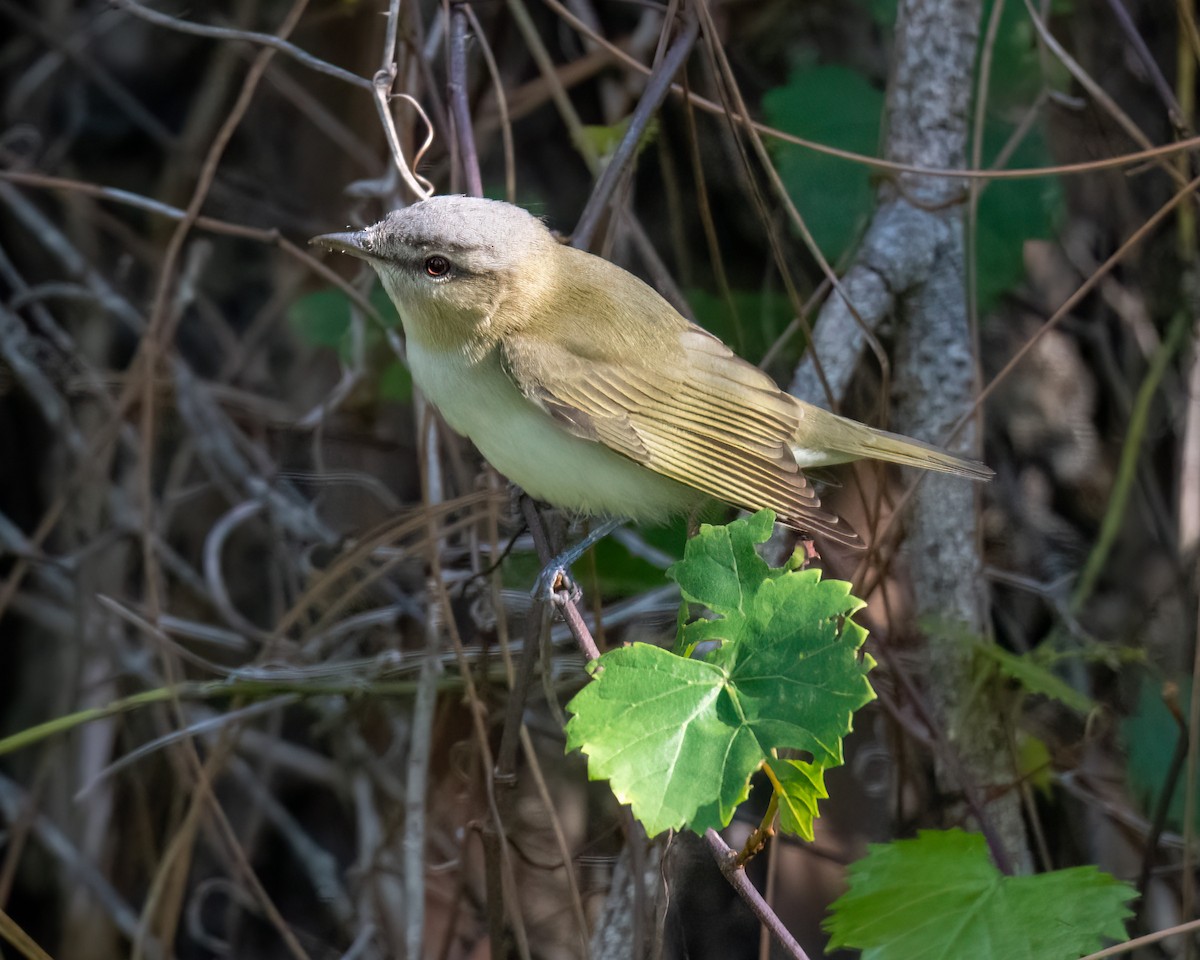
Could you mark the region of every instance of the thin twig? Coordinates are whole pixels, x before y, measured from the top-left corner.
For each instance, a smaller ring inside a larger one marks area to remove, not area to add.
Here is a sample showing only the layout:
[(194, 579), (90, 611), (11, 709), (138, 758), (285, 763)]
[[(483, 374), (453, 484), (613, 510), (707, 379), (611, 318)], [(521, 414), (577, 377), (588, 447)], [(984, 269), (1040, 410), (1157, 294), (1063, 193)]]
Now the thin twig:
[[(69, 837), (43, 814), (35, 814), (32, 819), (34, 835), (47, 851), (77, 883), (88, 889), (104, 909), (116, 928), (126, 937), (132, 939), (137, 935), (139, 925), (137, 913), (123, 900), (121, 895), (88, 859), (82, 856)], [(15, 823), (21, 819), (29, 799), (24, 790), (15, 782), (0, 774), (0, 811), (8, 823)], [(145, 941), (145, 953), (149, 958), (162, 958), (164, 954), (160, 943), (149, 935)]]
[(562, 867), (566, 880), (568, 896), (582, 948), (580, 956), (586, 958), (588, 951), (588, 927), (583, 900), (566, 836), (552, 796), (543, 773), (532, 738), (527, 727), (522, 723), (520, 734), (523, 752), (562, 860)]
[[(1104, 109), (1135, 143), (1144, 149), (1152, 148), (1150, 140), (1138, 125), (1062, 46), (1033, 6), (1032, 0), (1024, 0), (1030, 19), (1040, 39), (1059, 61), (1100, 107)], [(1187, 176), (1161, 156), (1154, 157), (1154, 163), (1178, 184), (1183, 184)], [(1192, 199), (1200, 205), (1200, 195)]]
[(469, 5), (463, 0), (454, 0), (451, 6), (450, 64), (448, 82), (448, 93), (455, 126), (455, 141), (466, 182), (466, 191), (470, 196), (482, 197), (483, 191), (480, 169), (468, 99), (467, 71), (468, 19)]
[(421, 957), (425, 938), (425, 886), (426, 802), (429, 789), (429, 768), (433, 745), (433, 721), (442, 669), (439, 657), (442, 636), (439, 607), (432, 605), (426, 626), (426, 648), (411, 717), (408, 759), (405, 782), (405, 808), (403, 846), (405, 899), (404, 904), (405, 943), (408, 957)]
[(651, 73), (642, 96), (635, 109), (620, 143), (607, 163), (591, 194), (572, 235), (572, 245), (580, 249), (589, 248), (595, 232), (620, 179), (635, 155), (646, 128), (666, 97), (673, 79), (688, 58), (699, 34), (699, 21), (695, 13), (688, 13), (683, 30)]
[[(971, 406), (940, 441), (944, 445), (950, 443), (966, 425), (972, 423), (982, 405), (1000, 386), (1043, 338), (1059, 326), (1102, 280), (1110, 273), (1182, 203), (1200, 190), (1200, 175), (1186, 184), (1152, 214), (1059, 306), (983, 388)], [(927, 475), (921, 472), (905, 489), (894, 505), (892, 514), (882, 528), (877, 531), (872, 545), (873, 549), (880, 549), (899, 536), (899, 526), (905, 508)], [(878, 586), (883, 572), (864, 562), (849, 579), (862, 585), (861, 592), (869, 596)]]
[(738, 864), (738, 854), (727, 845), (716, 830), (708, 828), (704, 838), (722, 874), (780, 946), (795, 960), (810, 960), (807, 954), (749, 880), (743, 867)]
[(505, 196), (509, 203), (516, 203), (516, 166), (512, 127), (512, 119), (509, 112), (508, 97), (505, 91), (500, 71), (490, 44), (471, 6), (466, 3), (465, 8), (474, 35), (478, 42), (492, 82), (502, 139), (505, 162)]
[[(1200, 135), (1173, 143), (1122, 154), (1107, 159), (1039, 168), (1024, 168), (1008, 170), (978, 170), (954, 168), (938, 168), (897, 162), (837, 148), (793, 135), (743, 116), (733, 115), (732, 120), (766, 137), (803, 147), (817, 153), (857, 163), (877, 171), (898, 174), (909, 173), (931, 177), (955, 179), (1027, 179), (1055, 175), (1070, 175), (1134, 165), (1195, 150), (1200, 144)], [(541, 0), (558, 16), (583, 35), (593, 40), (625, 65), (648, 76), (653, 70), (594, 31), (557, 0)], [(699, 110), (728, 119), (731, 115), (722, 105), (686, 90), (678, 83), (669, 87), (673, 94), (688, 98)]]
[(1167, 109), (1171, 121), (1178, 133), (1185, 133), (1187, 125), (1182, 108), (1142, 35), (1137, 28), (1128, 10), (1120, 0), (1108, 0), (1108, 5), (1122, 32), (1133, 48), (1148, 76), (1155, 91)]
[(1093, 953), (1081, 958), (1081, 960), (1099, 960), (1132, 952), (1140, 947), (1152, 945), (1170, 937), (1179, 936), (1192, 933), (1200, 929), (1200, 919), (1170, 927)]
[(151, 9), (134, 0), (108, 0), (115, 6), (151, 23), (179, 32), (220, 40), (246, 42), (280, 52), (306, 67), (367, 91), (373, 89), (371, 81), (320, 59), (289, 42), (283, 36), (200, 24), (167, 15)]

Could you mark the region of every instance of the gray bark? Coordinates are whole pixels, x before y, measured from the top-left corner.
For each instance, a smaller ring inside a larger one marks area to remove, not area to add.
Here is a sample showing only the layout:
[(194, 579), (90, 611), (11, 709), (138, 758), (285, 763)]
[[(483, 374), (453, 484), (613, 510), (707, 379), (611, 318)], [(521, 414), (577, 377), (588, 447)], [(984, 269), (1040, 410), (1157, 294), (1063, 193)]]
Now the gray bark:
[[(819, 317), (814, 343), (836, 398), (844, 391), (865, 343), (864, 327), (871, 330), (892, 313), (899, 324), (894, 372), (897, 409), (896, 430), (930, 442), (944, 443), (954, 425), (970, 408), (976, 387), (975, 356), (968, 322), (963, 217), (966, 190), (964, 181), (904, 174), (880, 187), (880, 205), (844, 285), (858, 316), (835, 293)], [(963, 775), (983, 797), (994, 797), (985, 810), (992, 832), (1017, 870), (1028, 871), (1030, 860), (1017, 792), (990, 789), (1014, 781), (1004, 729), (984, 698), (972, 693), (972, 648), (963, 636), (986, 636), (988, 599), (977, 542), (979, 489), (961, 479), (931, 474), (924, 477), (908, 518), (904, 565), (913, 587), (915, 611), (927, 630), (924, 662), (926, 687), (934, 717), (958, 757)], [(933, 168), (964, 167), (970, 140), (970, 114), (981, 7), (981, 0), (901, 0), (888, 98), (886, 156), (890, 160)], [(824, 402), (808, 359), (797, 371), (792, 392), (811, 402)], [(957, 451), (977, 456), (977, 433), (971, 424), (948, 446)], [(948, 768), (938, 771), (945, 790), (959, 788)]]
[[(660, 868), (662, 853), (662, 843), (647, 843), (640, 828), (634, 832), (616, 860), (609, 894), (595, 923), (589, 947), (591, 960), (635, 960), (639, 957), (659, 955), (651, 941), (660, 935), (661, 923), (656, 922), (658, 913), (657, 901), (662, 883)], [(645, 850), (639, 865), (635, 863), (629, 844), (642, 844)]]

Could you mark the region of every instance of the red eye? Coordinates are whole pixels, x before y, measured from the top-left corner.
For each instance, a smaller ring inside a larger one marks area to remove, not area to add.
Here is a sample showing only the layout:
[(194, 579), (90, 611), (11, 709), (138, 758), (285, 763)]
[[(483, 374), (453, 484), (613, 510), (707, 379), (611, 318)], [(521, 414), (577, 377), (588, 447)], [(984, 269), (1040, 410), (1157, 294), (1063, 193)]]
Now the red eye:
[(438, 255), (434, 255), (427, 258), (424, 262), (424, 269), (427, 275), (433, 278), (440, 278), (445, 276), (450, 272), (451, 266), (450, 262), (446, 257)]

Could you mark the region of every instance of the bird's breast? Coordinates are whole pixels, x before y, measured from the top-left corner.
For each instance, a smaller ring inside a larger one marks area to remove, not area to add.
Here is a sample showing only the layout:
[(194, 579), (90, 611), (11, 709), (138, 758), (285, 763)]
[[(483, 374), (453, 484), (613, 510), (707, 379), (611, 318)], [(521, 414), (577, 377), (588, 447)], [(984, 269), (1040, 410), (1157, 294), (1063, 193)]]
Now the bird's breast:
[(656, 521), (689, 509), (705, 499), (704, 495), (661, 475), (599, 444), (570, 434), (539, 407), (525, 397), (501, 365), (496, 351), (476, 360), (459, 350), (441, 350), (408, 340), (408, 361), (415, 382), (452, 428), (472, 440), (490, 464), (532, 496), (559, 507), (588, 514)]

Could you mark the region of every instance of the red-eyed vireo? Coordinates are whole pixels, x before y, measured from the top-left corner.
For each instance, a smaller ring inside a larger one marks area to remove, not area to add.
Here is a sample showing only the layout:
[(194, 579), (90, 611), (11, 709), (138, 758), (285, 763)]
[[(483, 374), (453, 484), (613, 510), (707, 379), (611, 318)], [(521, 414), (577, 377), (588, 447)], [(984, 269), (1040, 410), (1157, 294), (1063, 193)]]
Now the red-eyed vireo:
[(709, 333), (687, 320), (650, 286), (623, 269), (597, 256), (560, 244), (540, 220), (514, 204), (462, 196), (437, 196), (407, 207), (360, 231), (325, 235), (313, 241), (372, 264), (402, 318), (412, 378), (453, 429), (470, 438), (493, 466), (535, 498), (585, 515), (658, 521), (714, 498), (751, 510), (770, 508), (786, 526), (844, 543), (858, 542), (852, 530), (824, 509), (802, 470), (869, 457), (980, 480), (993, 476), (985, 464), (957, 457), (930, 445), (870, 427), (797, 400)]

